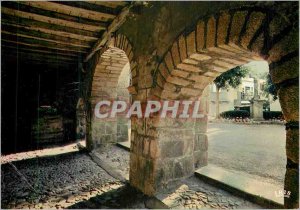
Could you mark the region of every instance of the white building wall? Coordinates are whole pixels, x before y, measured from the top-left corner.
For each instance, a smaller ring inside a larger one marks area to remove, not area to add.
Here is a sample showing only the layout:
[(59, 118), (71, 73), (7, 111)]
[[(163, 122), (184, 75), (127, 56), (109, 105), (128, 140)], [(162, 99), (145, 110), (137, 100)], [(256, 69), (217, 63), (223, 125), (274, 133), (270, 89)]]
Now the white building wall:
[(270, 100), (270, 111), (281, 111), (282, 110), (278, 99), (274, 101)]

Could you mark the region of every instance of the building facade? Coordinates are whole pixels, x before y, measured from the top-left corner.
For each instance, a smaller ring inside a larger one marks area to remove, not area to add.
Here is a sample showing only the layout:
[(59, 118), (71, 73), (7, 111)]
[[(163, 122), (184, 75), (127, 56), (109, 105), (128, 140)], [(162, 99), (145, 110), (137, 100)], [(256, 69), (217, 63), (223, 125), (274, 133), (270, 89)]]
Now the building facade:
[[(260, 100), (266, 100), (266, 104), (264, 107), (264, 111), (282, 111), (278, 100), (273, 100), (271, 96), (266, 96), (263, 91), (266, 81), (263, 79), (257, 79), (253, 77), (249, 74), (246, 78), (242, 78), (242, 83), (237, 88), (221, 89), (219, 93), (219, 109), (220, 113), (227, 111), (238, 109), (250, 111), (251, 101), (254, 97), (255, 91), (255, 80), (257, 80), (258, 84), (257, 92)], [(208, 86), (210, 99), (209, 102), (209, 118), (216, 118), (216, 111), (217, 105), (216, 100), (217, 96), (216, 87), (214, 83), (212, 83)]]

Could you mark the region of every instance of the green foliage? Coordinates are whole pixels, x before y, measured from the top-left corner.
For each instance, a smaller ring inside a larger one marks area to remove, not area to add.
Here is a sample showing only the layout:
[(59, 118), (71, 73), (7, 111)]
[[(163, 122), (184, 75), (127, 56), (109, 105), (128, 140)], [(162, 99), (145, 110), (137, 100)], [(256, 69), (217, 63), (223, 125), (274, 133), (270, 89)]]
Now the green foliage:
[(242, 118), (248, 118), (250, 117), (250, 113), (248, 111), (244, 110), (234, 110), (230, 111), (226, 111), (221, 113), (220, 116), (223, 118), (229, 119)]
[(246, 76), (249, 71), (249, 70), (247, 67), (243, 66), (238, 66), (224, 73), (217, 77), (214, 81), (215, 84), (218, 89), (227, 89), (230, 87), (234, 88), (238, 87), (241, 83), (241, 79)]
[(271, 95), (272, 96), (274, 101), (278, 99), (277, 93), (277, 89), (275, 85), (273, 84), (270, 74), (268, 74), (265, 76), (266, 82), (263, 90), (266, 97), (267, 96)]
[(283, 119), (283, 115), (281, 111), (264, 111), (263, 113), (263, 117), (265, 120), (276, 119)]

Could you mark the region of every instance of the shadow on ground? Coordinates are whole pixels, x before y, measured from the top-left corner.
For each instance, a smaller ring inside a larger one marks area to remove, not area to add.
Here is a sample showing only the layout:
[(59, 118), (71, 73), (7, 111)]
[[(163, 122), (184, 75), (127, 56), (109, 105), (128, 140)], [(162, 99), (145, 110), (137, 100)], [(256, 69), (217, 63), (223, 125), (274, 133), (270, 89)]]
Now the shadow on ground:
[(116, 209), (141, 208), (145, 208), (145, 204), (144, 203), (147, 198), (148, 197), (144, 195), (133, 188), (128, 185), (130, 184), (126, 184), (116, 189), (111, 190), (100, 195), (93, 197), (88, 200), (82, 201), (68, 207), (70, 209), (97, 209), (101, 208), (106, 209)]

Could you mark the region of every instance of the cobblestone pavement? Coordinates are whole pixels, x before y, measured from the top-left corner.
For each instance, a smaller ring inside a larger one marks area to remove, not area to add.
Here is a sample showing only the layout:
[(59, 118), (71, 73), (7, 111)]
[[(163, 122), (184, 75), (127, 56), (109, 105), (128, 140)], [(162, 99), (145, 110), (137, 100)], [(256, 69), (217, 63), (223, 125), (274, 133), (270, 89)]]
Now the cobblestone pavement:
[(173, 209), (200, 209), (204, 208), (224, 209), (258, 209), (263, 208), (242, 198), (233, 195), (225, 191), (212, 186), (204, 182), (193, 176), (183, 181), (180, 186), (172, 190), (172, 193), (164, 194), (160, 195), (161, 200)]
[[(79, 152), (74, 152), (41, 158), (35, 158), (13, 162), (13, 166), (10, 163), (2, 164), (1, 177), (1, 195), (2, 199), (1, 208), (33, 208), (37, 209), (46, 208), (128, 208), (138, 207), (136, 208), (144, 208), (141, 195), (131, 190), (125, 185), (109, 175), (95, 163), (91, 159), (87, 154)], [(124, 195), (124, 191), (127, 196), (129, 191), (131, 197), (137, 199), (133, 200), (126, 200), (126, 202), (119, 202)], [(27, 179), (31, 187), (26, 183)], [(21, 178), (23, 175), (26, 179)]]
[(130, 157), (129, 152), (124, 149), (114, 145), (108, 145), (104, 147), (102, 147), (97, 149), (97, 155), (100, 159), (105, 160), (105, 162), (109, 164), (115, 171), (119, 172), (122, 176), (128, 180), (129, 180), (129, 163)]
[[(182, 182), (182, 186), (175, 192), (175, 190), (169, 190), (175, 193), (167, 194), (162, 196), (167, 199), (166, 203), (174, 208), (191, 208), (195, 209), (204, 208), (221, 208), (226, 209), (245, 208), (256, 209), (261, 208), (260, 206), (252, 203), (242, 198), (233, 195), (223, 190), (217, 188), (202, 181), (198, 178), (193, 176), (187, 179)], [(118, 147), (114, 145), (108, 147), (99, 149), (98, 152), (102, 158), (106, 158), (106, 162), (113, 163), (116, 168), (121, 172), (128, 177), (129, 169), (129, 152), (124, 149)], [(168, 198), (166, 197), (171, 196)]]
[[(145, 208), (145, 197), (127, 185), (115, 179), (108, 174), (94, 162), (87, 154), (76, 151), (70, 151), (69, 153), (46, 157), (32, 158), (27, 160), (15, 161), (12, 166), (7, 162), (2, 165), (1, 177), (2, 187), (1, 191), (2, 201), (1, 208), (33, 208), (37, 209), (46, 208), (68, 208), (77, 209), (100, 208)], [(227, 209), (242, 208), (249, 208), (254, 209), (260, 207), (243, 199), (207, 184), (195, 177), (191, 177), (183, 181), (181, 186), (177, 191), (173, 190), (164, 196), (173, 208), (223, 208)], [(129, 169), (129, 152), (114, 145), (98, 149), (98, 152), (104, 161), (112, 166), (124, 175), (128, 177)], [(33, 189), (21, 177), (19, 172), (24, 175)], [(18, 173), (13, 167), (17, 167)], [(19, 154), (18, 159), (22, 159)]]

